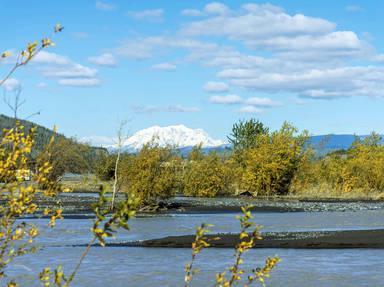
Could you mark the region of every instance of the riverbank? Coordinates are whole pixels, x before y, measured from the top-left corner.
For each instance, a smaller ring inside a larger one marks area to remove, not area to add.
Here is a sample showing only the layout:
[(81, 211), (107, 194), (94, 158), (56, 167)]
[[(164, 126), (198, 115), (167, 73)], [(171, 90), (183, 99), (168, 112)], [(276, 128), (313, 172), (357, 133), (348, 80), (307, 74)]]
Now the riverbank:
[[(337, 212), (370, 210), (380, 210), (384, 209), (384, 201), (380, 200), (345, 199), (341, 200), (335, 199), (299, 199), (283, 197), (261, 198), (244, 197), (206, 198), (199, 198), (179, 196), (162, 201), (155, 205), (142, 208), (138, 213), (145, 214), (180, 213), (188, 214), (201, 213), (205, 214), (214, 213), (235, 213), (240, 211), (240, 207), (248, 205), (253, 205), (252, 212)], [(58, 202), (62, 206), (64, 214), (87, 214), (92, 213), (92, 204), (97, 203), (98, 193), (65, 193), (56, 198), (50, 198), (38, 197), (37, 202), (42, 208), (55, 206)], [(118, 193), (117, 201), (121, 200), (125, 197)]]
[[(325, 249), (358, 248), (384, 248), (384, 229), (378, 229), (376, 230), (357, 230), (335, 231), (321, 231), (299, 232), (271, 232), (262, 234), (263, 239), (256, 241), (255, 248), (284, 248), (307, 249)], [(132, 242), (118, 243), (110, 243), (106, 246), (113, 247), (136, 247), (159, 248), (190, 248), (192, 243), (195, 239), (195, 235), (184, 235), (180, 236), (171, 236), (155, 239)], [(210, 248), (234, 248), (239, 241), (239, 234), (211, 234), (206, 237), (212, 239), (218, 236), (220, 239), (210, 241)]]

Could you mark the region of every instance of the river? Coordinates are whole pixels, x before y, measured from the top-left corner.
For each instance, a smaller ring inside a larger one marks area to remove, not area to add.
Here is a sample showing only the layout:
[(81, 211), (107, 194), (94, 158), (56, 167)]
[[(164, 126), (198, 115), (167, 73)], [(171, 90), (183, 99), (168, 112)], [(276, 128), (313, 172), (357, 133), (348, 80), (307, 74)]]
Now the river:
[[(248, 252), (245, 257), (245, 269), (261, 265), (266, 256), (278, 255), (282, 260), (277, 269), (272, 272), (272, 277), (268, 282), (268, 286), (302, 287), (339, 286), (384, 286), (384, 249), (374, 249), (300, 250), (294, 249), (256, 249)], [(73, 285), (81, 287), (90, 286), (112, 286), (116, 287), (125, 286), (141, 287), (158, 286), (183, 286), (184, 268), (190, 257), (190, 249), (114, 247), (94, 247), (83, 263)], [(58, 222), (54, 229), (46, 228), (47, 219), (27, 219), (41, 227), (42, 235), (37, 243), (43, 248), (36, 254), (19, 258), (7, 269), (8, 273), (24, 286), (41, 286), (36, 282), (37, 275), (45, 266), (54, 267), (62, 263), (65, 271), (71, 271), (84, 248), (72, 245), (85, 244), (90, 240), (91, 219), (65, 219)], [(295, 212), (283, 213), (277, 212), (255, 213), (255, 221), (264, 226), (263, 230), (268, 231), (344, 230), (349, 229), (373, 229), (384, 228), (384, 209), (347, 212)], [(211, 232), (235, 232), (240, 229), (234, 213), (208, 213), (206, 214), (165, 214), (158, 216), (141, 216), (131, 221), (130, 231), (121, 231), (114, 242), (148, 239), (172, 235), (192, 234), (197, 226), (203, 222), (215, 224)], [(192, 286), (212, 286), (215, 273), (226, 269), (234, 261), (232, 249), (207, 249), (198, 255), (197, 266), (202, 270), (193, 280)]]

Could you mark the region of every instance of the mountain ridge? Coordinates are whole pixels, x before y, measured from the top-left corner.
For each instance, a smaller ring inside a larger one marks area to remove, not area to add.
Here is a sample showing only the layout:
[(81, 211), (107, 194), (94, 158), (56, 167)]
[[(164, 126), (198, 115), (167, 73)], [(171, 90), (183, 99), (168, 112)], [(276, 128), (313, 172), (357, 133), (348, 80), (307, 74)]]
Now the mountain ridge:
[[(145, 144), (152, 141), (156, 142), (156, 136), (158, 139), (157, 143), (161, 146), (169, 146), (175, 149), (179, 150), (183, 153), (187, 153), (195, 146), (202, 142), (202, 147), (205, 152), (214, 151), (227, 151), (231, 149), (230, 145), (221, 140), (210, 137), (203, 129), (192, 129), (180, 124), (163, 127), (157, 125), (144, 129), (140, 130), (127, 139), (124, 143), (123, 151), (128, 152), (137, 152)], [(329, 134), (327, 135), (316, 135), (310, 136), (309, 142), (315, 149), (321, 153), (325, 153), (337, 150), (348, 149), (357, 138), (364, 139), (368, 135), (338, 134)], [(28, 129), (32, 126), (37, 126), (37, 139), (39, 143), (46, 143), (54, 132), (47, 128), (30, 121), (21, 120), (22, 124)], [(112, 144), (113, 138), (108, 142), (106, 137), (94, 137), (104, 139), (106, 144), (96, 144), (88, 141), (93, 137), (88, 137), (87, 140), (79, 140), (83, 142), (89, 142), (93, 147), (105, 148), (111, 151), (115, 150), (115, 146)], [(4, 128), (11, 128), (14, 124), (14, 119), (10, 117), (0, 114), (0, 131)], [(56, 137), (65, 137), (65, 135), (55, 133)]]

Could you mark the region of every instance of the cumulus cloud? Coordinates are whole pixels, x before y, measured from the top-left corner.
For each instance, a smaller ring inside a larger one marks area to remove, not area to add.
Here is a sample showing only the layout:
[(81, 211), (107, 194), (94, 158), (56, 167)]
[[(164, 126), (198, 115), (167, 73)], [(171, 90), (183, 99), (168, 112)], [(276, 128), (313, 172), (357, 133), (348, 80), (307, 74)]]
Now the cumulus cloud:
[(41, 72), (43, 76), (57, 79), (57, 80), (60, 85), (77, 86), (82, 86), (86, 87), (100, 85), (100, 80), (98, 77), (98, 70), (94, 68), (88, 67), (80, 64), (73, 61), (68, 57), (46, 51), (42, 51), (30, 62), (37, 66), (37, 69)]
[(255, 107), (271, 108), (274, 107), (279, 106), (282, 104), (279, 102), (273, 101), (272, 99), (263, 97), (252, 97), (245, 99), (237, 95), (232, 94), (228, 95), (222, 96), (215, 95), (217, 96), (212, 96), (209, 98), (209, 102), (214, 104), (233, 105), (245, 104), (249, 109), (250, 106)]
[(114, 4), (101, 1), (96, 1), (95, 8), (96, 6), (96, 9), (104, 11), (111, 11), (116, 9), (116, 6)]
[(60, 65), (67, 65), (71, 63), (71, 61), (68, 57), (56, 54), (56, 53), (49, 52), (45, 51), (40, 51), (31, 61), (32, 63), (41, 64)]
[(183, 112), (181, 113), (190, 112), (198, 112), (201, 110), (195, 107), (185, 107), (181, 105), (169, 105), (166, 109), (167, 112)]
[(163, 9), (148, 9), (150, 10), (136, 11), (131, 11), (127, 12), (127, 15), (137, 20), (143, 20), (151, 22), (159, 22), (163, 21), (163, 16), (164, 12)]
[(229, 8), (227, 6), (221, 3), (217, 2), (213, 2), (208, 4), (204, 7), (204, 11), (209, 14), (213, 14), (224, 15), (230, 12)]
[(224, 96), (214, 96), (210, 97), (209, 101), (212, 103), (217, 104), (235, 104), (239, 104), (243, 102), (243, 100), (240, 96), (236, 95), (228, 95)]
[(181, 11), (181, 14), (185, 16), (197, 17), (202, 16), (205, 14), (199, 10), (195, 9), (185, 9)]
[(254, 106), (244, 106), (237, 110), (237, 112), (241, 113), (245, 113), (258, 114), (263, 112), (263, 110)]
[(372, 57), (372, 61), (379, 62), (383, 62), (384, 64), (384, 54), (377, 54), (379, 55), (375, 55)]
[(104, 53), (98, 56), (90, 57), (89, 56), (88, 60), (90, 63), (101, 66), (112, 67), (116, 66), (117, 62), (114, 56), (110, 53)]
[(230, 10), (226, 5), (219, 2), (212, 2), (207, 4), (206, 4), (203, 10), (193, 9), (185, 9), (181, 11), (181, 14), (185, 16), (197, 17), (207, 15), (213, 14), (214, 15), (224, 15), (229, 14)]
[(184, 49), (203, 52), (209, 51), (213, 51), (217, 48), (217, 44), (212, 43), (208, 43), (193, 39), (187, 38), (166, 37), (160, 36), (155, 36), (153, 37), (148, 37), (131, 40), (122, 42), (119, 46), (115, 48), (115, 52), (119, 55), (127, 58), (141, 60), (149, 58), (153, 56), (156, 51), (158, 52), (164, 49)]
[(282, 7), (274, 5), (269, 3), (259, 4), (252, 3), (243, 4), (241, 8), (248, 12), (256, 14), (265, 12), (278, 13), (284, 13), (284, 9)]
[(16, 90), (21, 88), (21, 84), (20, 81), (14, 78), (9, 78), (3, 83), (2, 87), (8, 92), (12, 92)]
[(92, 68), (84, 66), (80, 64), (74, 63), (69, 66), (61, 67), (63, 66), (52, 67), (42, 68), (43, 75), (50, 77), (65, 78), (92, 78), (96, 77), (97, 73), (97, 69)]
[[(247, 89), (256, 93), (271, 94), (278, 92), (290, 93), (300, 97), (316, 99), (328, 99), (357, 96), (382, 96), (384, 77), (382, 64), (384, 58), (366, 38), (361, 38), (355, 31), (338, 30), (335, 23), (326, 19), (299, 14), (288, 13), (283, 8), (270, 4), (246, 4), (236, 9), (231, 9), (223, 3), (215, 2), (206, 5), (199, 10), (189, 9), (182, 11), (183, 16), (205, 16), (201, 18), (194, 18), (182, 25), (175, 36), (157, 36), (135, 39), (121, 44), (116, 50), (119, 55), (136, 59), (145, 59), (168, 51), (181, 50), (186, 51), (185, 61), (217, 69), (217, 79), (207, 83), (203, 88), (206, 92), (219, 93), (229, 92), (229, 87)], [(246, 106), (261, 107), (276, 106), (280, 103), (258, 100), (244, 99), (242, 103)], [(218, 97), (214, 101), (220, 101)]]
[(207, 82), (203, 87), (204, 91), (211, 93), (220, 93), (229, 91), (229, 85), (224, 82), (219, 82), (209, 81), (211, 82)]
[(369, 53), (372, 48), (370, 44), (364, 40), (359, 38), (356, 33), (349, 31), (336, 31), (336, 24), (325, 19), (306, 16), (302, 14), (296, 14), (292, 15), (288, 14), (280, 7), (269, 4), (247, 4), (242, 6), (240, 10), (231, 10), (219, 15), (213, 15), (203, 20), (193, 21), (183, 26), (180, 32), (184, 35), (195, 37), (198, 36), (218, 36), (225, 37), (232, 40), (239, 40), (251, 49), (258, 50), (262, 49), (268, 51), (279, 53), (281, 57), (291, 58), (303, 61), (323, 61), (330, 58), (339, 59), (343, 57), (350, 57), (363, 56)]
[(81, 87), (91, 87), (100, 85), (100, 80), (96, 78), (70, 78), (66, 79), (59, 79), (58, 82), (59, 84), (64, 86)]
[(172, 71), (176, 70), (177, 66), (171, 63), (160, 63), (158, 64), (152, 65), (151, 69), (156, 70), (168, 71)]
[(328, 98), (358, 96), (384, 96), (383, 92), (384, 84), (384, 68), (372, 66), (361, 67), (349, 66), (340, 68), (311, 70), (298, 73), (268, 73), (260, 74), (254, 70), (239, 69), (225, 70), (220, 73), (220, 76), (228, 80), (231, 84), (254, 90), (272, 92), (284, 91), (293, 92), (303, 97), (320, 98)]
[(192, 22), (184, 26), (182, 30), (183, 34), (196, 36), (201, 35), (207, 35), (226, 36), (233, 39), (243, 40), (247, 41), (251, 39), (257, 39), (269, 37), (293, 35), (313, 34), (317, 34), (330, 32), (335, 29), (336, 25), (329, 21), (319, 18), (309, 17), (301, 14), (291, 15), (283, 12), (278, 8), (274, 10), (261, 5), (255, 5), (253, 6), (243, 6), (244, 10), (239, 13), (234, 13), (223, 16), (223, 14), (199, 21)]
[(165, 107), (151, 106), (135, 106), (132, 108), (135, 113), (159, 113), (157, 112), (185, 113), (198, 112), (201, 110), (196, 107), (186, 107), (178, 104), (176, 105), (169, 105)]
[(268, 107), (273, 107), (281, 105), (281, 103), (273, 101), (273, 100), (269, 98), (252, 97), (247, 99), (244, 102), (245, 104), (253, 106)]

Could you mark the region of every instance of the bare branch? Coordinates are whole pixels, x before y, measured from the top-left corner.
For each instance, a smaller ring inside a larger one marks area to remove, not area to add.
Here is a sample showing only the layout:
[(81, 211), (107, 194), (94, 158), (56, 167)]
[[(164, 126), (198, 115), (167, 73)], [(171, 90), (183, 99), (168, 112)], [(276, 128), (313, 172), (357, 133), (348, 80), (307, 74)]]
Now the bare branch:
[(110, 210), (111, 209), (113, 211), (116, 194), (118, 191), (118, 171), (119, 163), (121, 155), (122, 148), (124, 143), (127, 138), (127, 136), (122, 134), (127, 123), (126, 121), (122, 121), (120, 124), (117, 134), (117, 156), (115, 164), (114, 178), (113, 189), (111, 204)]

